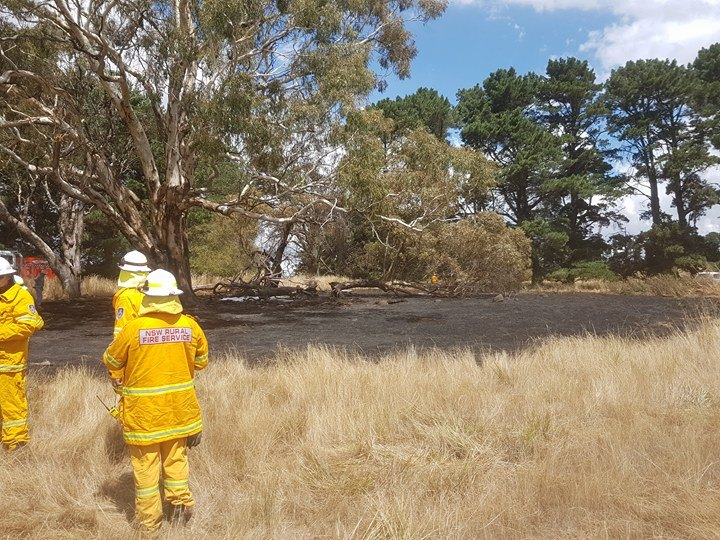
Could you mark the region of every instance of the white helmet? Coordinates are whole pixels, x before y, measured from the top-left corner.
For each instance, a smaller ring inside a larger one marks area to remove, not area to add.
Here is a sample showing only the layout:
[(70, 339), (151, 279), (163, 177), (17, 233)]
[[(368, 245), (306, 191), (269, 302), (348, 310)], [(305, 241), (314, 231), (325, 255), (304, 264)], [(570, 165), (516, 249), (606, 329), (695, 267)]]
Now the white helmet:
[(173, 296), (182, 294), (183, 291), (177, 288), (177, 283), (173, 274), (165, 270), (159, 269), (149, 273), (145, 285), (142, 289), (143, 293), (148, 296)]
[(143, 273), (141, 272), (150, 272), (151, 270), (147, 265), (147, 260), (146, 256), (136, 250), (126, 253), (120, 262), (119, 268), (126, 271)]
[(16, 272), (15, 268), (11, 264), (8, 260), (0, 256), (0, 276), (5, 275), (15, 274)]

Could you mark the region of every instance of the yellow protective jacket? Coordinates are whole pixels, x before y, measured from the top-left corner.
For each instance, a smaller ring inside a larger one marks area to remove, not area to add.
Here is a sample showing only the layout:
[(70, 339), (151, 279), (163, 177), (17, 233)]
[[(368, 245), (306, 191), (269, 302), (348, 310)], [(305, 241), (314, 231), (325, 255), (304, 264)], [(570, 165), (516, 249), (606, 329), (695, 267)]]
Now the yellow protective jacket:
[(120, 420), (123, 427), (125, 442), (134, 445), (148, 445), (196, 434), (202, 431), (201, 413), (194, 387), (194, 373), (208, 365), (208, 344), (202, 329), (192, 317), (186, 315), (156, 312), (143, 315), (126, 324), (104, 353), (103, 361), (110, 371), (111, 377), (122, 379)]
[(135, 288), (120, 288), (114, 295), (112, 301), (115, 317), (114, 330), (113, 335), (116, 336), (125, 325), (132, 320), (138, 317), (139, 310), (144, 294), (139, 290)]
[(29, 337), (44, 326), (44, 321), (37, 312), (34, 304), (34, 300), (30, 293), (18, 284), (14, 284), (4, 293), (0, 295), (0, 372), (19, 372), (25, 370), (27, 365)]

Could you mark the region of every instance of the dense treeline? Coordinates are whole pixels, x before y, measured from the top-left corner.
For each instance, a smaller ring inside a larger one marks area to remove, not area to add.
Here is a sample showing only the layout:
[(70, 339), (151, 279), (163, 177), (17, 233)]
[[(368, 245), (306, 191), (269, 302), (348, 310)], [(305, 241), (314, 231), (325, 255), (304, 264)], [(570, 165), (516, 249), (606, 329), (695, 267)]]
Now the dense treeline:
[[(718, 107), (720, 103), (720, 43), (700, 51), (694, 63), (685, 67), (668, 60), (635, 61), (615, 70), (603, 85), (586, 62), (573, 58), (550, 60), (545, 73), (520, 75), (513, 69), (499, 69), (476, 86), (458, 91), (456, 107), (433, 89), (421, 88), (414, 94), (393, 100), (383, 99), (374, 105), (391, 123), (382, 140), (410, 140), (419, 127), (445, 142), (451, 128), (457, 129), (462, 148), (486, 156), (495, 167), (491, 182), (480, 189), (472, 185), (457, 194), (456, 220), (490, 210), (501, 214), (511, 226), (523, 230), (532, 244), (532, 279), (537, 282), (547, 277), (570, 280), (580, 276), (612, 277), (664, 272), (681, 269), (693, 272), (712, 267), (720, 260), (717, 232), (703, 237), (697, 233), (697, 221), (720, 201), (718, 186), (708, 180), (706, 172), (718, 163)], [(642, 217), (649, 220), (649, 230), (636, 235), (607, 233), (624, 228), (623, 198), (635, 194), (649, 199)], [(330, 270), (353, 273), (357, 265), (337, 261)], [(674, 211), (670, 215), (660, 206), (664, 190)], [(352, 235), (363, 228), (355, 226)]]
[[(601, 84), (586, 62), (571, 58), (549, 61), (545, 74), (518, 74), (513, 68), (497, 70), (475, 87), (459, 90), (456, 105), (433, 89), (421, 88), (412, 95), (366, 105), (371, 90), (385, 84), (371, 69), (374, 61), (406, 78), (415, 51), (406, 18), (436, 19), (445, 10), (444, 0), (359, 2), (329, 6), (323, 1), (194, 3), (96, 2), (74, 9), (57, 0), (58, 10), (35, 0), (1, 3), (10, 16), (0, 27), (0, 244), (48, 259), (71, 296), (79, 294), (79, 276), (89, 272), (112, 274), (120, 253), (132, 246), (177, 274), (182, 288), (191, 289), (191, 271), (231, 275), (247, 264), (254, 249), (264, 250), (279, 272), (284, 260), (305, 271), (382, 279), (427, 280), (433, 275), (466, 291), (511, 289), (526, 279), (662, 272), (680, 268), (695, 271), (720, 258), (717, 237), (697, 235), (697, 222), (718, 200), (718, 188), (707, 181), (706, 172), (718, 162), (720, 91), (720, 44), (702, 50), (691, 66), (656, 60), (628, 62)], [(601, 234), (623, 220), (621, 198), (633, 193), (647, 194), (650, 230), (636, 236)], [(672, 215), (660, 206), (663, 189), (672, 203)]]

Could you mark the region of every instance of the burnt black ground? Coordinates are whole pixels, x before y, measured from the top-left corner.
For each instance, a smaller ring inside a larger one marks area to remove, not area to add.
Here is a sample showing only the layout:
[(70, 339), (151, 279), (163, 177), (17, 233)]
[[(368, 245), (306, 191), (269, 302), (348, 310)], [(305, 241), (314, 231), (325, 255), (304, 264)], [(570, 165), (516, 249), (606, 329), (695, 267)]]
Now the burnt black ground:
[[(271, 357), (278, 348), (304, 348), (310, 344), (324, 344), (373, 356), (404, 348), (409, 345), (421, 348), (437, 347), (445, 349), (468, 347), (479, 352), (490, 350), (517, 350), (531, 345), (536, 340), (553, 335), (608, 334), (636, 337), (662, 335), (694, 325), (701, 316), (720, 312), (720, 304), (715, 300), (571, 293), (521, 294), (496, 304), (489, 298), (444, 299), (412, 298), (399, 301), (391, 297), (375, 295), (360, 295), (338, 300), (327, 298), (297, 301), (235, 302), (206, 297), (199, 299), (198, 305), (186, 310), (198, 318), (209, 339), (212, 353), (235, 350), (253, 362), (260, 362)], [(68, 365), (88, 365), (100, 369), (102, 352), (112, 338), (112, 310), (109, 298), (84, 298), (74, 302), (47, 302), (39, 309), (46, 322), (45, 329), (31, 338), (31, 370), (55, 369)]]

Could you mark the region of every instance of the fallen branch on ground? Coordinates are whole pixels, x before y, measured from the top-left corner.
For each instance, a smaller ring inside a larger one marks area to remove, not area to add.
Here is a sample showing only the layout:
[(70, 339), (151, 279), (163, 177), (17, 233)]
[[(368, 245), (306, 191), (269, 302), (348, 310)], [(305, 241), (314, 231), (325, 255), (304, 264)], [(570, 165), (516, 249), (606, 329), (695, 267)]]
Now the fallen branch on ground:
[(330, 282), (331, 290), (331, 294), (336, 297), (342, 296), (343, 291), (359, 288), (376, 288), (386, 292), (390, 292), (397, 296), (428, 296), (451, 297), (456, 295), (454, 287), (431, 284), (433, 285), (395, 280), (387, 282), (379, 280), (365, 279), (342, 282)]
[(214, 294), (230, 296), (250, 296), (262, 299), (281, 296), (295, 296), (299, 295), (312, 296), (317, 296), (317, 285), (314, 284), (306, 287), (296, 286), (279, 286), (271, 285), (263, 286), (238, 282), (221, 282), (213, 286), (199, 287), (194, 289), (195, 292), (202, 291), (210, 291)]

